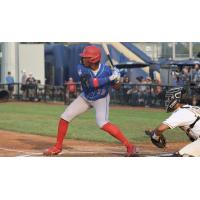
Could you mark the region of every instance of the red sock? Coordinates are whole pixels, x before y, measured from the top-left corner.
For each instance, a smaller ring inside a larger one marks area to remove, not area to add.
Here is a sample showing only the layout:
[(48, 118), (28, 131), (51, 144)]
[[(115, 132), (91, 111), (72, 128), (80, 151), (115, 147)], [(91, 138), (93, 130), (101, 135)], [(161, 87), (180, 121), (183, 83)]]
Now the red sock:
[(62, 148), (62, 145), (63, 141), (68, 129), (69, 122), (65, 121), (64, 119), (60, 119), (58, 127), (57, 140), (56, 147), (61, 148)]
[(120, 130), (116, 125), (112, 124), (109, 122), (103, 126), (102, 129), (103, 130), (107, 132), (117, 139), (123, 144), (127, 147), (127, 146), (131, 145), (130, 144), (128, 140), (123, 134)]

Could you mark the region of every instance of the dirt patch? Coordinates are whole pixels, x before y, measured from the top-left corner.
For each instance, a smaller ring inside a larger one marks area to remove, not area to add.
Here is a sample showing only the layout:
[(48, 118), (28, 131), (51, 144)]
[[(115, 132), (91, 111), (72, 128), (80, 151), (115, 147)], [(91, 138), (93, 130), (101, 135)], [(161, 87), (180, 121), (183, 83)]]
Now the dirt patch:
[[(56, 138), (54, 137), (41, 136), (28, 134), (19, 133), (7, 131), (0, 130), (0, 157), (27, 156), (43, 156), (42, 154), (45, 149), (55, 144)], [(76, 157), (120, 157), (125, 155), (126, 149), (122, 145), (118, 144), (97, 142), (81, 141), (77, 140), (65, 139), (63, 145), (63, 152), (58, 156), (69, 157), (71, 156)], [(168, 153), (172, 153), (178, 150), (183, 147), (187, 143), (172, 143), (168, 144), (167, 148), (163, 150), (159, 149), (155, 147), (150, 143), (136, 143), (137, 148), (139, 156), (151, 156)]]

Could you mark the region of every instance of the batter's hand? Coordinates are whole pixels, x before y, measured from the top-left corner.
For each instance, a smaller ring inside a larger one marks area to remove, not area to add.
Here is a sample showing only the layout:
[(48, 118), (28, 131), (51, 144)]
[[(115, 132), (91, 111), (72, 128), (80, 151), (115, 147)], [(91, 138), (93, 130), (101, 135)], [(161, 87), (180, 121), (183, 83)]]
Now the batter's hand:
[(119, 82), (120, 78), (120, 73), (118, 69), (116, 68), (114, 68), (113, 71), (112, 75), (109, 77), (110, 81), (114, 81), (118, 80)]

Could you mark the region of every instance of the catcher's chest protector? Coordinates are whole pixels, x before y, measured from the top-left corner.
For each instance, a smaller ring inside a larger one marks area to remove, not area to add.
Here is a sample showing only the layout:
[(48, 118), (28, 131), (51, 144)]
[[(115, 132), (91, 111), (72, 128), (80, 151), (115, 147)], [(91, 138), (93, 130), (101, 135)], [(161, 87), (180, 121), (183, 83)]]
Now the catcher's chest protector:
[(195, 114), (196, 117), (200, 117), (200, 107), (196, 106), (189, 106), (191, 107), (187, 106), (189, 107), (181, 107), (189, 110), (191, 111), (191, 112)]
[(188, 106), (186, 107), (181, 107), (189, 110), (191, 111), (191, 112), (195, 114), (196, 120), (191, 124), (190, 125), (188, 129), (187, 130), (187, 134), (191, 140), (192, 141), (194, 141), (193, 138), (192, 138), (188, 135), (190, 131), (195, 125), (197, 122), (198, 121), (200, 120), (200, 107), (196, 106)]

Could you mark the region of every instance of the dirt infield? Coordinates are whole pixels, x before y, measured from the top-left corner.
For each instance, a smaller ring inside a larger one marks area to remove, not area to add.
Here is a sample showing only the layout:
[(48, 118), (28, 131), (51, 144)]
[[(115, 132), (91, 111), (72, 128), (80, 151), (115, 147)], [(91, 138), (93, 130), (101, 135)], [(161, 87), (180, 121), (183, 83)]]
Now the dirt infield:
[[(56, 138), (54, 137), (40, 136), (36, 135), (19, 133), (7, 131), (0, 130), (0, 157), (11, 157), (22, 156), (26, 157), (33, 156), (43, 156), (42, 152), (47, 148), (55, 143)], [(97, 142), (81, 141), (78, 140), (64, 139), (63, 152), (58, 156), (69, 157), (111, 157), (122, 157), (125, 153), (125, 149), (122, 145), (118, 144)], [(136, 143), (138, 151), (138, 156), (157, 156), (165, 154), (172, 153), (183, 147), (187, 143), (172, 143), (168, 144), (167, 148), (163, 150), (155, 147), (150, 143)]]

